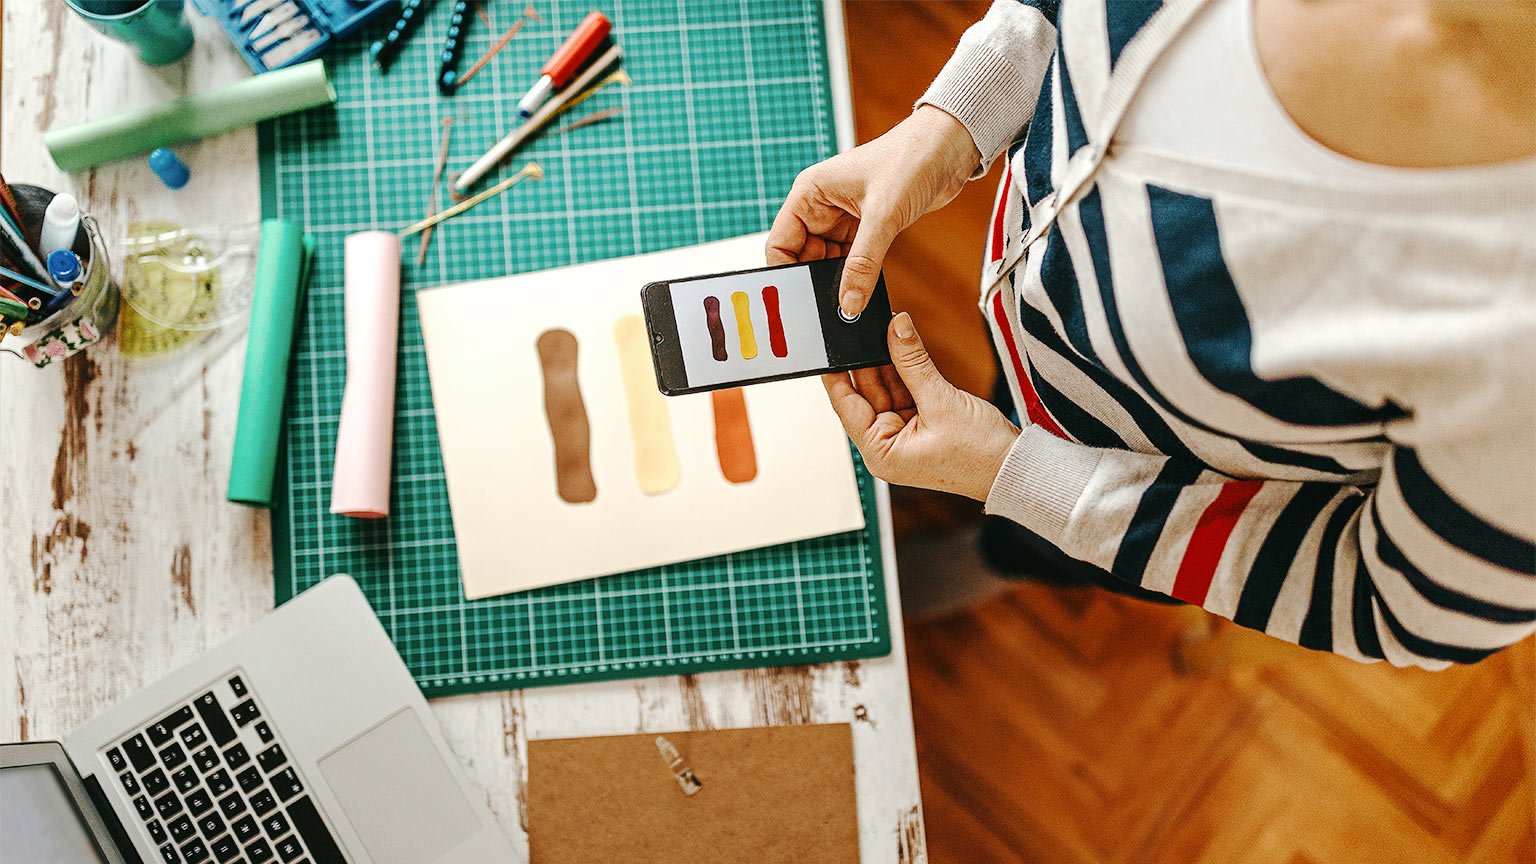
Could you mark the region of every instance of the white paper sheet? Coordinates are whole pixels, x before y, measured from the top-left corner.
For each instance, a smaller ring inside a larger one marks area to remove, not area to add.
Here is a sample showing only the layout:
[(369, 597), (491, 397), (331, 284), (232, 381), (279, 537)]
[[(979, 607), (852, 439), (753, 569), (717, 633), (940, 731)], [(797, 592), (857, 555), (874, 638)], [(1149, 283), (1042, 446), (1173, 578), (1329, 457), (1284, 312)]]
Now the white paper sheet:
[[(732, 485), (721, 476), (710, 394), (667, 398), (682, 478), (670, 492), (647, 497), (636, 482), (631, 435), (613, 330), (620, 316), (641, 313), (639, 291), (646, 282), (760, 266), (765, 235), (752, 236), (641, 256), (421, 291), (417, 295), (466, 596), (471, 599), (859, 529), (864, 523), (847, 440), (815, 377), (752, 386), (744, 390), (759, 470), (754, 481)], [(551, 327), (569, 329), (579, 340), (579, 380), (591, 429), (591, 464), (598, 491), (591, 504), (567, 504), (558, 496), (536, 339)]]

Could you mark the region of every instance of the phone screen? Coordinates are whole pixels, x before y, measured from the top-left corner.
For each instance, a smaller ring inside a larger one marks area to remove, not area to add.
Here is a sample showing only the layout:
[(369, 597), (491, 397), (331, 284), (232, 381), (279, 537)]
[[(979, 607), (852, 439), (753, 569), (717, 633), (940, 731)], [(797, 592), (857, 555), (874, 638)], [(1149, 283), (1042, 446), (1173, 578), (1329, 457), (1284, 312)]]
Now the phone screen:
[(661, 389), (665, 393), (694, 392), (889, 362), (884, 334), (891, 314), (882, 279), (868, 308), (854, 322), (845, 321), (838, 312), (837, 295), (844, 258), (819, 261), (649, 284), (642, 295)]

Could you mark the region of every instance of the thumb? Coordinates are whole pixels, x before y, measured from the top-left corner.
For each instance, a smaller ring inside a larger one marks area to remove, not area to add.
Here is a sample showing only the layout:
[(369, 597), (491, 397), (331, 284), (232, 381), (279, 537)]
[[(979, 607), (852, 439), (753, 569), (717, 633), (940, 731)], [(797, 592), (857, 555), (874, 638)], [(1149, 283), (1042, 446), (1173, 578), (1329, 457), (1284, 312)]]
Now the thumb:
[(863, 312), (875, 289), (884, 259), (899, 229), (895, 215), (881, 209), (871, 209), (861, 219), (844, 264), (839, 295), (839, 305), (849, 318)]
[(923, 344), (908, 313), (902, 312), (893, 318), (888, 336), (888, 342), (893, 364), (919, 410), (947, 396), (954, 388), (940, 373)]

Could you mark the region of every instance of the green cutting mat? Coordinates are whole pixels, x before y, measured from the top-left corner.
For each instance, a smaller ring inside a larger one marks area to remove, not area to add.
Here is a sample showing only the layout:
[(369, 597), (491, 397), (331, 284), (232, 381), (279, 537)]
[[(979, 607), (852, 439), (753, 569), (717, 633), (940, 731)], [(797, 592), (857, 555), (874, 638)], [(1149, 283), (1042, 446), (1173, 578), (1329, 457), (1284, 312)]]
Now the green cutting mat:
[[(317, 255), (290, 381), (283, 482), (273, 514), (277, 601), (281, 602), (338, 571), (356, 577), (423, 690), (430, 695), (599, 679), (880, 656), (890, 650), (873, 483), (857, 464), (867, 530), (472, 602), (464, 600), (414, 295), (418, 288), (664, 249), (764, 230), (800, 169), (833, 153), (835, 137), (821, 0), (742, 0), (673, 3), (666, 0), (617, 0), (607, 8), (635, 86), (605, 90), (572, 114), (624, 106), (620, 118), (537, 140), (514, 157), (514, 167), (536, 158), (548, 173), (440, 227), (425, 267), (415, 267), (415, 242), (407, 243), (398, 373), (392, 516), (386, 521), (358, 521), (328, 514), (333, 451), (345, 375), (342, 284), (342, 238), (355, 231), (403, 226), (422, 217), (443, 117), (454, 116), (449, 171), (461, 170), (513, 125), (515, 102), (564, 35), (590, 10), (589, 4), (535, 2), (543, 21), (527, 26), (484, 72), (450, 100), (436, 93), (436, 58), (452, 2), (440, 0), (387, 76), (374, 73), (365, 62), (366, 45), (390, 23), (382, 21), (330, 54), (338, 104), (264, 125), (260, 135), (263, 214), (302, 222), (317, 242)], [(522, 8), (521, 1), (487, 3), (496, 30), (471, 21), (465, 67), (481, 54)]]

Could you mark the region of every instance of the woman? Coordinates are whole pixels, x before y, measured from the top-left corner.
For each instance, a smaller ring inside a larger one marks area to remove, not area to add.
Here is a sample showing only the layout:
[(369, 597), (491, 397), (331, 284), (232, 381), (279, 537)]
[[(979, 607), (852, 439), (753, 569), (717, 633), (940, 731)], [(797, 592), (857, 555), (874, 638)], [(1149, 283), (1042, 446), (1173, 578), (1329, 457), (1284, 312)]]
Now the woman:
[(932, 365), (909, 315), (897, 315), (889, 335), (894, 367), (825, 377), (832, 404), (873, 472), (887, 481), (967, 494), (1068, 554), (1134, 586), (1172, 596), (1280, 638), (1358, 659), (1437, 668), (1482, 658), (1536, 630), (1536, 108), (1536, 2), (1437, 0), (998, 0), (961, 43), (912, 116), (879, 139), (803, 171), (769, 234), (770, 264), (848, 254), (840, 301), (850, 314), (862, 309), (892, 238), (1006, 153), (1007, 163), (985, 255), (982, 303), (1023, 430), (986, 402), (952, 387)]

